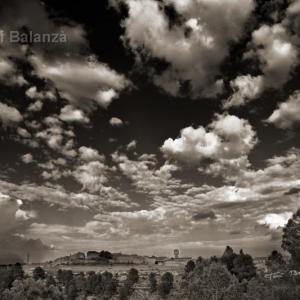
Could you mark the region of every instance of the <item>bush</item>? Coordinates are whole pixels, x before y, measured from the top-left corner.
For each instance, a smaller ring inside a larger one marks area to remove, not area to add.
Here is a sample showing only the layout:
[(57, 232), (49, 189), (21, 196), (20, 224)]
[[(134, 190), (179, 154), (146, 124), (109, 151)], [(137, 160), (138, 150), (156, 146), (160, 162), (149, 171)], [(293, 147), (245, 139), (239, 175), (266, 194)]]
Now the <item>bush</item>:
[(194, 270), (195, 266), (195, 265), (194, 261), (190, 260), (189, 260), (186, 265), (185, 268), (185, 272), (188, 274)]
[(169, 294), (173, 287), (173, 284), (174, 278), (172, 274), (173, 273), (167, 272), (166, 273), (165, 272), (161, 278), (161, 281), (158, 287), (158, 292), (160, 296), (164, 298)]
[(133, 284), (137, 283), (139, 279), (139, 274), (137, 269), (133, 268), (131, 268), (128, 273), (127, 277), (127, 281), (128, 281)]
[(45, 279), (46, 275), (44, 269), (41, 267), (36, 267), (33, 271), (33, 278), (36, 280), (41, 280)]
[(153, 293), (157, 291), (157, 284), (156, 275), (154, 273), (150, 273), (149, 277), (150, 287), (150, 292)]

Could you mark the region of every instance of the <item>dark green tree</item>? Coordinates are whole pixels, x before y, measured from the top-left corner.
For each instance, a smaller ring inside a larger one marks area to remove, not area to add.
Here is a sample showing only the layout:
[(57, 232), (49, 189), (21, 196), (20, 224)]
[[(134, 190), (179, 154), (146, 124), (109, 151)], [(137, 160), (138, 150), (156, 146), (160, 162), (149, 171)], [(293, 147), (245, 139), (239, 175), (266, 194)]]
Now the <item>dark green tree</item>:
[(282, 248), (291, 254), (292, 259), (294, 264), (300, 264), (300, 208), (292, 217), (288, 222), (286, 226), (284, 227), (283, 232), (282, 244)]
[(172, 273), (168, 272), (167, 272), (162, 275), (160, 283), (158, 286), (158, 292), (161, 297), (164, 298), (170, 293), (173, 288), (174, 277), (173, 277)]
[(46, 284), (48, 287), (52, 285), (55, 286), (56, 284), (56, 282), (53, 276), (49, 274), (46, 276)]
[(133, 268), (131, 268), (128, 273), (127, 277), (127, 281), (133, 284), (137, 283), (139, 279), (139, 274), (137, 269)]
[(149, 275), (150, 291), (152, 293), (156, 292), (157, 290), (157, 282), (155, 273), (151, 272)]
[(276, 250), (273, 250), (271, 254), (268, 257), (266, 262), (266, 266), (273, 272), (276, 272), (280, 270), (284, 269), (284, 268), (286, 264), (281, 253)]
[(224, 265), (219, 263), (212, 263), (204, 267), (203, 270), (196, 268), (192, 273), (189, 279), (188, 289), (189, 299), (192, 300), (220, 300), (224, 295), (226, 290), (228, 290), (234, 281), (234, 278)]
[(39, 266), (40, 267), (36, 267), (33, 271), (33, 278), (36, 280), (41, 280), (45, 279), (46, 274), (43, 268)]
[(66, 290), (66, 300), (76, 300), (76, 299), (78, 295), (78, 291), (76, 285), (76, 283), (74, 279), (71, 280), (67, 282), (65, 292)]
[(251, 256), (243, 253), (243, 250), (241, 250), (239, 255), (237, 255), (233, 261), (233, 266), (232, 273), (236, 275), (240, 282), (244, 280), (244, 279), (249, 280), (255, 276), (256, 274), (256, 269)]
[(102, 250), (99, 255), (99, 257), (104, 258), (108, 260), (112, 259), (113, 258), (112, 254), (108, 251), (104, 251)]
[(186, 265), (185, 268), (185, 273), (189, 274), (189, 273), (193, 271), (195, 267), (196, 266), (194, 261), (193, 260), (189, 260)]

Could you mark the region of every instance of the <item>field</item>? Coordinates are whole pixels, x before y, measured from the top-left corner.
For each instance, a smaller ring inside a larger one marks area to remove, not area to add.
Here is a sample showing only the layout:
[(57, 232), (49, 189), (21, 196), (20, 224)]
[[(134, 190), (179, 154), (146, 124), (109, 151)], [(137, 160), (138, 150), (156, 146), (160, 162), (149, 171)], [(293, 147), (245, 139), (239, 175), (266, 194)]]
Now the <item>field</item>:
[[(168, 266), (156, 265), (64, 265), (54, 266), (47, 264), (41, 264), (40, 266), (44, 268), (47, 272), (51, 273), (55, 273), (59, 269), (72, 270), (74, 274), (82, 272), (86, 273), (91, 271), (98, 272), (102, 272), (107, 271), (113, 274), (117, 274), (121, 276), (125, 276), (130, 269), (134, 268), (138, 270), (141, 276), (151, 274), (149, 273), (153, 272), (160, 275), (168, 271), (173, 273), (174, 276), (177, 276), (183, 273), (184, 269), (184, 266), (172, 267)], [(31, 264), (27, 265), (24, 265), (23, 270), (28, 274), (32, 273), (33, 269), (39, 265), (37, 264)]]

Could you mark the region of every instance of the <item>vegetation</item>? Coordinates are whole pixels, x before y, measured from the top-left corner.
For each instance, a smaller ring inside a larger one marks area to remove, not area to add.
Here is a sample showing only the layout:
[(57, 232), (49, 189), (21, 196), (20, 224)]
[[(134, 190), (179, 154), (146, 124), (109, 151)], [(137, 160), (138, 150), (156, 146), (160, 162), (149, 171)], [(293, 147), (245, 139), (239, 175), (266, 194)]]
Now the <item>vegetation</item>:
[(161, 297), (164, 298), (169, 294), (173, 287), (174, 278), (172, 273), (168, 272), (167, 272), (163, 274), (161, 278), (161, 281), (158, 287), (158, 292)]
[(276, 250), (274, 250), (268, 257), (266, 263), (266, 265), (270, 271), (275, 272), (279, 271), (284, 269), (286, 264), (281, 253)]
[(149, 276), (150, 292), (151, 293), (153, 293), (157, 291), (157, 282), (155, 273), (151, 272)]
[[(5, 267), (0, 270), (0, 300), (75, 300), (98, 299), (104, 300), (113, 299), (127, 300), (132, 299), (138, 299), (223, 300), (291, 300), (300, 299), (300, 276), (297, 272), (300, 268), (299, 263), (300, 215), (299, 210), (287, 224), (284, 230), (282, 245), (291, 255), (291, 259), (288, 264), (280, 252), (275, 250), (267, 257), (266, 262), (267, 273), (257, 272), (252, 257), (241, 250), (238, 254), (228, 245), (221, 257), (214, 256), (208, 259), (200, 257), (196, 260), (188, 261), (181, 275), (175, 277), (171, 272), (167, 272), (162, 275), (150, 273), (147, 279), (134, 268), (129, 270), (125, 279), (119, 282), (118, 277), (108, 272), (98, 273), (92, 272), (75, 274), (70, 270), (58, 270), (56, 274), (50, 274), (40, 267), (34, 268), (32, 277), (25, 275), (20, 264)], [(104, 252), (104, 256), (110, 255)], [(139, 288), (142, 281), (142, 289)]]
[(298, 210), (292, 217), (288, 222), (286, 226), (283, 231), (282, 248), (288, 252), (290, 253), (292, 259), (294, 264), (299, 265), (300, 263), (300, 209), (298, 209)]

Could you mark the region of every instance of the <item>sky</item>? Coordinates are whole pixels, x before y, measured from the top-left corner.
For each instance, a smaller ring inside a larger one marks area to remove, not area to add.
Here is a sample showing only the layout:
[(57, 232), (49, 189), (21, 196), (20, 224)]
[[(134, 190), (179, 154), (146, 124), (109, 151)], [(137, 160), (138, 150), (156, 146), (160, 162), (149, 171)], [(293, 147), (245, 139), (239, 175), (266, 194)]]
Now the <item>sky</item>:
[[(238, 251), (242, 248), (254, 256), (264, 256), (274, 249), (280, 249), (282, 229), (299, 206), (300, 184), (300, 89), (299, 85), (300, 0), (144, 0), (74, 1), (71, 6), (67, 1), (9, 0), (0, 3), (0, 27), (1, 31), (0, 54), (0, 247), (0, 262), (7, 262), (16, 258), (25, 260), (28, 252), (32, 261), (47, 260), (78, 251), (101, 250), (148, 255), (171, 255), (176, 247), (183, 256), (209, 256), (221, 254), (228, 244)], [(28, 37), (33, 34), (62, 38), (58, 42), (10, 41), (9, 36), (13, 31)]]

